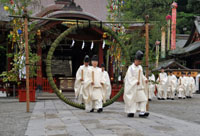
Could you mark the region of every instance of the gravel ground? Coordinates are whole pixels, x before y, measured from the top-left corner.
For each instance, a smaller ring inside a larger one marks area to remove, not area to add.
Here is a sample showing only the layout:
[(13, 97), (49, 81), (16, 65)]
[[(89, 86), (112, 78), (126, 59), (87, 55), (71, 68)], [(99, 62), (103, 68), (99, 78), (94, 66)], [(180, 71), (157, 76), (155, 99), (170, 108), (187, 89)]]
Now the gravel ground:
[(168, 116), (188, 121), (193, 122), (200, 124), (200, 94), (195, 94), (193, 98), (191, 99), (181, 99), (181, 100), (176, 98), (174, 101), (170, 100), (154, 100), (150, 102), (149, 110), (153, 112), (162, 114)]
[(0, 97), (0, 136), (23, 136), (25, 133), (28, 123), (29, 120), (31, 116), (33, 108), (35, 104), (36, 103), (30, 103), (30, 113), (26, 113), (26, 103), (20, 103), (19, 104), (18, 99), (8, 98), (4, 98)]

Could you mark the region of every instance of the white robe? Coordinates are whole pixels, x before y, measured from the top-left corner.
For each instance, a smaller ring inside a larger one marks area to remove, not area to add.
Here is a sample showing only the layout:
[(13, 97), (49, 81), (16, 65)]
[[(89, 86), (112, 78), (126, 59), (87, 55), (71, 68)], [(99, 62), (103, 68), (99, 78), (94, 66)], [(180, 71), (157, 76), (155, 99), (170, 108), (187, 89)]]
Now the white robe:
[(199, 90), (199, 83), (200, 75), (199, 73), (196, 77), (196, 90), (194, 91)]
[(168, 78), (168, 82), (167, 95), (168, 98), (174, 98), (175, 96), (175, 91), (177, 87), (177, 79), (175, 75), (169, 75)]
[(26, 70), (25, 61), (26, 59), (25, 54), (23, 54), (20, 59), (19, 64), (20, 64), (19, 73), (19, 79), (21, 80), (22, 79), (26, 79)]
[(187, 77), (183, 76), (185, 77), (180, 77), (178, 80), (178, 88), (177, 89), (178, 93), (178, 97), (183, 98), (185, 98), (186, 94), (187, 86), (188, 86)]
[(167, 75), (164, 71), (163, 73), (159, 73), (159, 78), (158, 76), (157, 82), (159, 82), (159, 84), (157, 86), (158, 91), (157, 96), (158, 98), (162, 98), (166, 99), (167, 97), (167, 93), (168, 79)]
[[(76, 78), (74, 86), (75, 93), (75, 97), (77, 98), (79, 103), (84, 103), (83, 98), (83, 94), (84, 84), (86, 80), (90, 66), (88, 66), (86, 67), (85, 65), (81, 65), (83, 66), (80, 66), (76, 74)], [(83, 81), (80, 80), (83, 78)]]
[[(146, 111), (147, 95), (147, 93), (145, 91), (145, 80), (147, 80), (145, 76), (143, 74), (143, 70), (141, 66), (137, 66), (134, 64), (133, 64), (130, 66), (129, 67), (124, 80), (125, 84), (124, 89), (124, 96), (123, 96), (125, 104), (125, 112), (128, 113), (134, 113), (138, 110), (143, 112)], [(138, 86), (137, 83), (139, 80), (140, 84)], [(140, 76), (139, 74), (140, 72)]]
[[(89, 70), (88, 74), (87, 78), (88, 77), (84, 85), (83, 96), (85, 102), (86, 110), (86, 111), (90, 111), (92, 109), (98, 109), (102, 108), (103, 104), (102, 102), (104, 101), (105, 103), (106, 99), (106, 95), (105, 88), (106, 88), (105, 79), (103, 75), (103, 73), (101, 69), (97, 67), (91, 67)], [(92, 85), (92, 82), (94, 82), (94, 85)], [(92, 73), (94, 73), (94, 77), (93, 75)]]
[(156, 95), (154, 94), (155, 88), (155, 84), (150, 81), (156, 82), (155, 81), (155, 77), (153, 73), (150, 77), (149, 75), (149, 99), (151, 99)]
[(196, 91), (195, 85), (195, 81), (193, 77), (187, 77), (188, 81), (188, 88), (186, 94), (186, 96), (191, 96), (192, 97), (194, 92)]
[(107, 71), (103, 71), (103, 75), (105, 80), (106, 88), (105, 87), (106, 91), (105, 89), (106, 95), (106, 100), (109, 100), (111, 95), (111, 84), (108, 72)]

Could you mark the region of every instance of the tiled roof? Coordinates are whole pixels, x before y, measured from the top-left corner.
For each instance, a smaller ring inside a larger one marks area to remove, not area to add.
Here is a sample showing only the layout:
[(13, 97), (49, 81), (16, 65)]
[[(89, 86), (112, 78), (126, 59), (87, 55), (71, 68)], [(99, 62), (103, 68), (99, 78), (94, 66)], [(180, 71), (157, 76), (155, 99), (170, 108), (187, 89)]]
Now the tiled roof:
[[(74, 1), (78, 7), (79, 4), (80, 6), (83, 10), (82, 12), (86, 14), (91, 15), (93, 16), (99, 20), (104, 21), (106, 21), (108, 11), (107, 13), (107, 4), (108, 4), (107, 0), (74, 0)], [(41, 0), (41, 2), (40, 3), (36, 3), (35, 5), (30, 8), (34, 10), (35, 11), (33, 11), (35, 15), (41, 12), (44, 12), (45, 9), (53, 5), (55, 5), (55, 0)], [(59, 7), (62, 8), (62, 7), (63, 6)]]
[(187, 41), (188, 40), (182, 39), (177, 39), (176, 46), (177, 49), (183, 48), (185, 44)]
[(194, 22), (198, 32), (200, 35), (200, 16), (199, 16), (195, 18), (197, 19), (194, 21)]
[(74, 0), (74, 1), (76, 4), (81, 6), (83, 10), (83, 12), (85, 12), (89, 14), (93, 14), (95, 16), (100, 20), (102, 21), (106, 21), (107, 13), (108, 13), (107, 10), (106, 5), (107, 7), (108, 3), (107, 0)]
[(157, 68), (153, 69), (153, 71), (157, 71), (161, 69), (161, 67), (164, 67), (165, 69), (170, 68), (171, 65), (175, 65), (179, 68), (184, 69), (190, 69), (182, 65), (175, 60), (174, 59), (170, 59), (168, 60), (164, 60), (166, 61), (159, 62), (159, 66)]
[(184, 48), (178, 48), (175, 50), (170, 51), (170, 54), (177, 54), (175, 55), (185, 54), (193, 51), (200, 48), (200, 41), (196, 42), (195, 42)]
[(197, 16), (194, 22), (194, 28), (193, 28), (191, 33), (188, 39), (187, 40), (183, 39), (177, 40), (177, 46), (176, 50), (173, 50), (169, 52), (169, 55), (179, 55), (186, 54), (190, 52), (194, 51), (200, 48), (200, 41), (197, 41), (192, 43), (192, 38), (195, 31), (197, 30), (197, 31), (200, 35), (200, 16)]

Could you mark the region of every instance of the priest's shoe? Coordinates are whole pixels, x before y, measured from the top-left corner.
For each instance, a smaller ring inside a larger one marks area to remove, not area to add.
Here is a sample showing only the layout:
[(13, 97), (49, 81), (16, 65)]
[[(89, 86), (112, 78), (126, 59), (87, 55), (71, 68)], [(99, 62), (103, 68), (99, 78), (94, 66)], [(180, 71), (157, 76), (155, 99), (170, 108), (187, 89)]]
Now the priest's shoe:
[(140, 112), (139, 115), (139, 117), (143, 117), (143, 118), (148, 116), (149, 114), (145, 112)]
[(103, 108), (101, 108), (96, 111), (99, 113), (103, 112)]
[(144, 115), (147, 117), (148, 117), (150, 113), (146, 112), (145, 113)]
[(134, 113), (129, 113), (128, 112), (127, 117), (132, 117), (133, 118), (134, 117)]

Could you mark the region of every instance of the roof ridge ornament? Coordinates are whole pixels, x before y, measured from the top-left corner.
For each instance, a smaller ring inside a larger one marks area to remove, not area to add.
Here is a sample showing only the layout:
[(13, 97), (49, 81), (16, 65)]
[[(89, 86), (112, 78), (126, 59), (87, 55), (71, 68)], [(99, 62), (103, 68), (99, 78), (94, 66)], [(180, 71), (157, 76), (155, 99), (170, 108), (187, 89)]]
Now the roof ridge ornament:
[(55, 3), (58, 4), (62, 4), (65, 6), (61, 9), (63, 10), (72, 11), (83, 11), (83, 10), (80, 5), (75, 5), (77, 4), (73, 1), (75, 0), (55, 0)]
[[(62, 10), (73, 11), (83, 11), (83, 10), (80, 5), (75, 5), (77, 4), (73, 1), (75, 0), (71, 0), (71, 2), (70, 3), (66, 3), (63, 8)], [(65, 0), (63, 0), (63, 1), (64, 1)]]
[(72, 0), (55, 0), (55, 3), (58, 4), (68, 4), (72, 2)]

